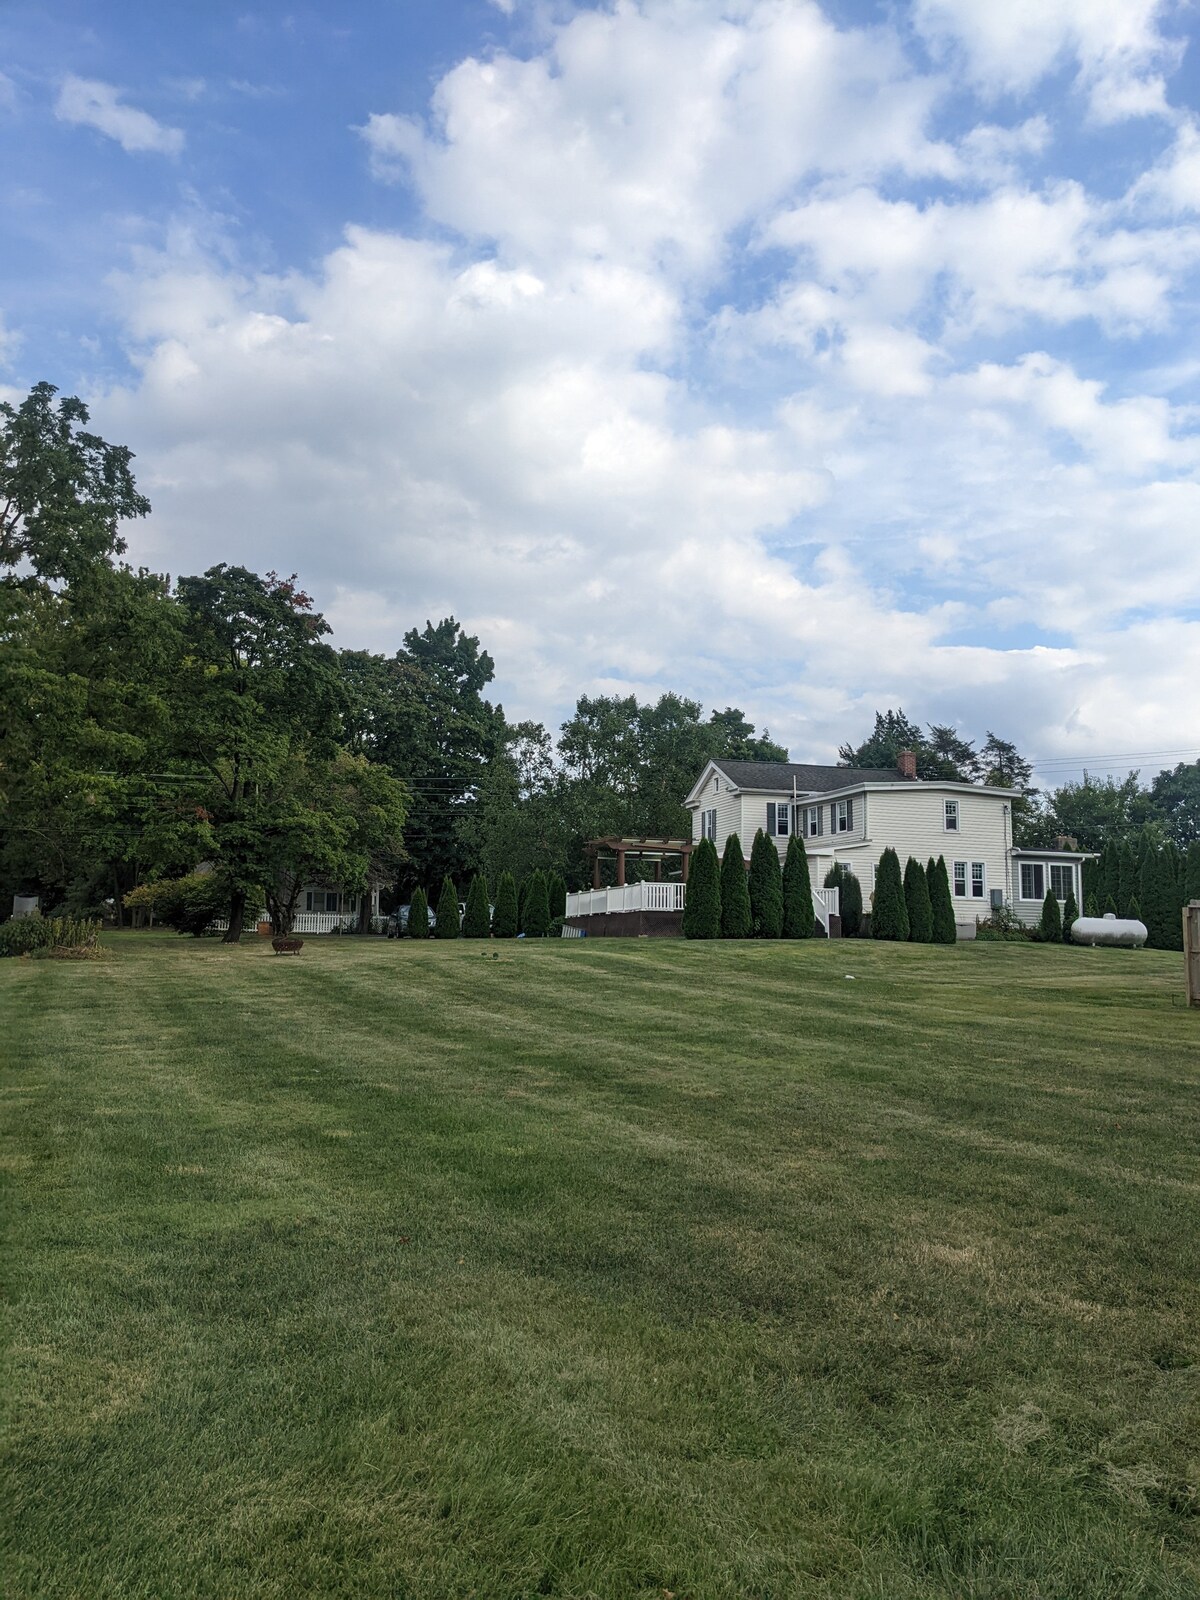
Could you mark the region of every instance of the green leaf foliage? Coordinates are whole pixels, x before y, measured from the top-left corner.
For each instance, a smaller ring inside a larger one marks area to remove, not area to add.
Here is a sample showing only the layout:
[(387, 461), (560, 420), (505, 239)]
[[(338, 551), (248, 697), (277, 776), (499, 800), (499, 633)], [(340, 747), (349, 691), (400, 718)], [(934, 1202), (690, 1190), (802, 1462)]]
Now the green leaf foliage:
[(472, 880), (468, 894), (462, 925), (462, 938), (485, 939), (490, 936), (491, 915), (487, 885), (484, 878), (477, 874)]
[(527, 938), (543, 938), (549, 932), (551, 920), (546, 875), (539, 870), (535, 870), (530, 879), (523, 910), (523, 932)]
[(720, 888), (721, 894), (721, 930), (723, 938), (738, 939), (750, 938), (752, 931), (752, 917), (746, 868), (739, 837), (735, 832), (727, 838), (721, 864)]
[(1093, 893), (1087, 897), (1085, 904), (1085, 915), (1089, 918), (1095, 918), (1099, 916), (1099, 909), (1097, 903), (1095, 894)]
[(911, 942), (933, 943), (933, 929), (932, 908), (927, 872), (916, 859), (910, 856), (907, 860), (903, 880), (904, 893), (909, 922), (909, 938)]
[(1186, 853), (1184, 873), (1185, 901), (1189, 903), (1200, 899), (1200, 840), (1196, 840), (1189, 845)]
[(1071, 929), (1079, 914), (1078, 906), (1073, 889), (1069, 889), (1062, 913), (1062, 939), (1064, 943), (1071, 943)]
[(567, 894), (566, 882), (558, 872), (554, 871), (548, 877), (548, 896), (551, 921), (564, 918), (566, 914)]
[(1039, 935), (1044, 943), (1058, 943), (1062, 941), (1063, 932), (1061, 910), (1052, 890), (1047, 890), (1043, 903), (1039, 926)]
[(856, 938), (861, 936), (863, 919), (863, 901), (860, 881), (847, 864), (836, 861), (825, 876), (824, 887), (839, 889), (839, 916), (843, 938)]
[(505, 870), (499, 877), (493, 920), (493, 937), (511, 939), (517, 936), (519, 930), (518, 917), (518, 899), (515, 881), (511, 872)]
[(803, 838), (794, 833), (789, 839), (782, 877), (783, 899), (783, 938), (802, 939), (814, 937), (815, 918), (810, 869)]
[(777, 849), (773, 840), (760, 828), (756, 833), (752, 847), (749, 877), (749, 891), (753, 937), (763, 939), (776, 939), (782, 937), (783, 923), (783, 892), (781, 868)]
[(878, 940), (906, 942), (909, 934), (909, 922), (898, 855), (893, 847), (888, 847), (883, 852), (876, 871), (876, 880), (872, 908), (872, 937)]
[(956, 920), (947, 865), (943, 856), (939, 856), (929, 879), (933, 936), (933, 942), (950, 945), (957, 942)]
[(458, 895), (453, 881), (448, 876), (444, 878), (436, 909), (435, 937), (440, 940), (457, 939), (461, 937), (461, 928)]
[(1138, 883), (1137, 859), (1132, 846), (1127, 839), (1120, 847), (1118, 855), (1118, 890), (1117, 903), (1120, 915), (1124, 917), (1131, 915), (1130, 907), (1137, 893)]
[(713, 842), (705, 837), (698, 844), (691, 855), (683, 918), (683, 934), (688, 939), (718, 939), (721, 933), (720, 867)]
[(429, 937), (430, 929), (427, 897), (422, 887), (418, 886), (412, 892), (406, 933), (409, 938), (425, 940)]

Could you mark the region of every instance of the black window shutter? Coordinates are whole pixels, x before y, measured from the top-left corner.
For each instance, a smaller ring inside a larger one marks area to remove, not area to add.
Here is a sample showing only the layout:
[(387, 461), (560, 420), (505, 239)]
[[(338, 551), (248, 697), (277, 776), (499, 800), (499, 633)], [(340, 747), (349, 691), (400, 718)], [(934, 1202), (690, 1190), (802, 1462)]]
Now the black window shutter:
[(847, 800), (847, 822), (849, 831), (853, 831), (853, 799)]
[(776, 803), (767, 802), (767, 833), (774, 836), (776, 829)]

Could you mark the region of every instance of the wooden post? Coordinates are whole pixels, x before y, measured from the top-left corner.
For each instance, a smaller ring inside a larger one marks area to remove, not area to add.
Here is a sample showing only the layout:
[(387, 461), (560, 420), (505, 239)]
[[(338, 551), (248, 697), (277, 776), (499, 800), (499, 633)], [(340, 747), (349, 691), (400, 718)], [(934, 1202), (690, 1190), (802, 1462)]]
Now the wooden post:
[(1200, 1008), (1200, 899), (1191, 902), (1183, 908), (1183, 926), (1187, 995), (1189, 1006)]
[(593, 890), (598, 890), (602, 887), (601, 880), (601, 869), (599, 851), (597, 850), (593, 856), (593, 865), (592, 884)]
[(654, 867), (654, 880), (657, 884), (662, 881), (663, 870), (661, 856), (655, 860)]
[(624, 849), (618, 849), (616, 853), (617, 864), (616, 869), (616, 885), (623, 888), (626, 884), (625, 853)]

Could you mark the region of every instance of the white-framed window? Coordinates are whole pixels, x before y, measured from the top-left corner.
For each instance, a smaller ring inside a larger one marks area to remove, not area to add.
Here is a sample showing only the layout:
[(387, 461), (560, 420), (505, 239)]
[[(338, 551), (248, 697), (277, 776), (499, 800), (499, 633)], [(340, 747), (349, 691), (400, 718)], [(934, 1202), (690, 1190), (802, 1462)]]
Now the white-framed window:
[(773, 836), (785, 837), (789, 835), (790, 809), (789, 804), (769, 802), (767, 806), (767, 825), (766, 832)]
[(716, 808), (701, 811), (701, 837), (706, 838), (715, 842), (716, 834), (716, 821), (717, 815)]
[(1050, 887), (1056, 899), (1061, 902), (1065, 902), (1069, 893), (1074, 893), (1074, 867), (1070, 864), (1051, 864), (1049, 868)]
[(944, 831), (959, 831), (959, 804), (957, 800), (948, 799), (944, 803)]
[(986, 883), (985, 864), (981, 862), (971, 862), (971, 894), (973, 898), (984, 899), (986, 892)]
[(806, 837), (818, 837), (821, 832), (821, 808), (818, 804), (799, 808), (801, 819), (801, 834)]
[(849, 799), (831, 803), (831, 832), (835, 834), (850, 832), (853, 828), (853, 801)]
[(1021, 900), (1042, 901), (1045, 895), (1045, 877), (1043, 864), (1023, 862), (1020, 865), (1020, 896)]
[(306, 911), (320, 913), (337, 913), (341, 911), (340, 895), (337, 891), (309, 890), (306, 894)]
[(965, 898), (967, 894), (967, 884), (968, 864), (964, 861), (953, 861), (953, 893), (955, 897)]

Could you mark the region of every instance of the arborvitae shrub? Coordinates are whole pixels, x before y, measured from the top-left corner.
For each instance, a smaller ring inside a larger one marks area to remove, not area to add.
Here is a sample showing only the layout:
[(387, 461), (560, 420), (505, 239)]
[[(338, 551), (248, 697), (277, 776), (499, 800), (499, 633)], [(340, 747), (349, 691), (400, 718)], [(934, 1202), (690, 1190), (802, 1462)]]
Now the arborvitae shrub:
[(1097, 898), (1103, 905), (1110, 899), (1115, 914), (1120, 899), (1119, 864), (1119, 847), (1114, 839), (1105, 841), (1101, 856), (1101, 883), (1097, 889)]
[(746, 870), (739, 837), (735, 832), (727, 838), (721, 865), (720, 887), (721, 895), (721, 931), (724, 938), (743, 939), (751, 937), (752, 925), (751, 910)]
[(1147, 943), (1157, 949), (1182, 949), (1181, 897), (1174, 871), (1174, 865), (1167, 851), (1163, 849), (1153, 852), (1146, 860), (1143, 870), (1143, 887), (1140, 899), (1143, 920), (1147, 928)]
[(539, 870), (535, 870), (530, 878), (523, 910), (523, 926), (522, 930), (527, 938), (542, 938), (548, 934), (550, 923), (549, 901), (545, 875)]
[(515, 880), (511, 872), (507, 871), (501, 873), (498, 883), (493, 922), (493, 936), (497, 938), (516, 938), (518, 931), (518, 900)]
[(1116, 903), (1110, 895), (1106, 899), (1102, 916), (1111, 916), (1118, 916)]
[(1057, 943), (1062, 941), (1062, 920), (1060, 908), (1052, 889), (1046, 891), (1039, 926), (1039, 934), (1042, 942)]
[(443, 881), (436, 909), (435, 937), (440, 940), (461, 938), (460, 914), (457, 891), (450, 877), (446, 876)]
[(407, 936), (416, 939), (427, 939), (429, 935), (429, 922), (427, 898), (424, 890), (418, 886), (412, 893), (407, 928)]
[(473, 877), (468, 894), (462, 926), (462, 934), (463, 938), (484, 939), (490, 937), (490, 908), (486, 881), (480, 874)]
[(1127, 915), (1130, 919), (1140, 921), (1144, 923), (1144, 919), (1138, 899), (1135, 895), (1130, 904)]
[(911, 942), (928, 943), (933, 941), (932, 907), (926, 870), (916, 859), (910, 856), (906, 863), (903, 882), (905, 900), (909, 921), (909, 938)]
[[(843, 938), (856, 938), (862, 934), (863, 902), (860, 882), (849, 866), (841, 862), (835, 862), (826, 874), (822, 884), (825, 889), (836, 888), (839, 892), (839, 908), (838, 913)], [(824, 929), (815, 923), (814, 930), (819, 936), (823, 935)]]
[(840, 903), (840, 914), (842, 933), (844, 938), (856, 938), (861, 935), (863, 915), (863, 901), (861, 883), (856, 874), (847, 866), (843, 866), (842, 871)]
[(907, 941), (909, 930), (908, 917), (898, 856), (894, 848), (888, 847), (883, 853), (878, 864), (872, 910), (872, 936), (876, 939), (903, 942)]
[(803, 839), (795, 834), (790, 837), (782, 877), (783, 907), (783, 937), (791, 939), (813, 937), (815, 917), (809, 864)]
[(547, 890), (551, 921), (566, 917), (567, 890), (565, 881), (557, 871), (551, 873), (548, 879)]
[(1117, 903), (1121, 917), (1128, 916), (1130, 904), (1137, 894), (1137, 863), (1131, 844), (1127, 841), (1120, 847), (1119, 858), (1119, 886)]
[(1091, 918), (1095, 918), (1099, 916), (1099, 912), (1094, 892), (1088, 896), (1085, 903), (1085, 916)]
[(1188, 847), (1184, 865), (1184, 895), (1185, 903), (1200, 899), (1200, 840), (1191, 843)]
[(1064, 943), (1071, 943), (1071, 927), (1078, 918), (1079, 912), (1073, 888), (1068, 891), (1062, 914), (1062, 939)]
[(939, 856), (929, 880), (933, 931), (933, 941), (940, 944), (954, 944), (957, 940), (957, 927), (947, 865), (943, 856)]
[(691, 854), (683, 920), (683, 936), (692, 939), (716, 939), (721, 935), (720, 867), (713, 842), (704, 837)]
[(524, 931), (524, 917), (525, 905), (532, 879), (532, 874), (527, 874), (521, 881), (517, 889), (517, 923), (518, 931)]
[(781, 868), (777, 849), (772, 839), (761, 828), (756, 834), (752, 848), (749, 878), (749, 889), (753, 936), (757, 938), (776, 939), (782, 937), (783, 915), (783, 896)]

